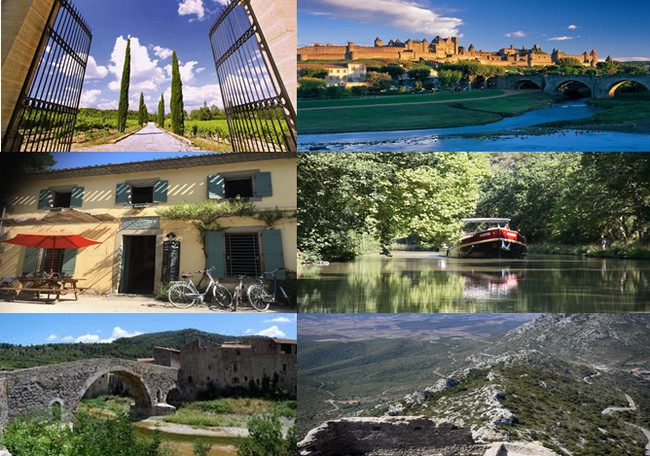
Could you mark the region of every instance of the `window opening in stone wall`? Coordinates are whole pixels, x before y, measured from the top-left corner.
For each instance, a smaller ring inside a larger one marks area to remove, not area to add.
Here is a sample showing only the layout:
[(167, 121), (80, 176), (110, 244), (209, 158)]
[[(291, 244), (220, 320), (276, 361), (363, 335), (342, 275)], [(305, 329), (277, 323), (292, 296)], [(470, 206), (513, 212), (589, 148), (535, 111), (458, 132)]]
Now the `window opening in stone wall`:
[(50, 271), (57, 273), (63, 272), (62, 271), (63, 262), (65, 251), (64, 249), (54, 249), (49, 248), (45, 249), (41, 249), (38, 264), (37, 271), (41, 272), (50, 273)]
[(245, 198), (254, 197), (253, 188), (253, 180), (251, 176), (247, 178), (241, 178), (231, 179), (225, 178), (224, 183), (224, 194), (225, 198), (234, 198), (238, 197)]
[(292, 352), (292, 344), (281, 344), (280, 348), (283, 353), (291, 354)]
[(52, 207), (57, 208), (69, 208), (71, 203), (72, 191), (65, 192), (61, 192), (55, 191), (53, 194), (53, 203)]
[(261, 274), (259, 246), (259, 237), (257, 233), (235, 234), (225, 233), (226, 253), (226, 272), (227, 276), (247, 275), (252, 275), (256, 276)]
[(153, 194), (154, 190), (152, 185), (147, 186), (132, 186), (131, 201), (132, 205), (133, 204), (153, 203)]

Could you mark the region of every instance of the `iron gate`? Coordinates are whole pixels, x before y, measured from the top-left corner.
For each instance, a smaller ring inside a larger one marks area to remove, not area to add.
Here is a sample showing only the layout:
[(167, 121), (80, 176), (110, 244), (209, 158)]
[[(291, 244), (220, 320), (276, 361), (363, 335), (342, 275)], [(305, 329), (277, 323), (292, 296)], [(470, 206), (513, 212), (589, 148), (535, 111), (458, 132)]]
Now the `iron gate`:
[(257, 19), (248, 0), (232, 0), (221, 11), (209, 33), (214, 60), (223, 100), (233, 150), (237, 152), (296, 151), (296, 114)]
[(3, 140), (2, 149), (6, 151), (70, 151), (92, 36), (91, 30), (74, 6), (67, 0), (55, 0), (19, 98)]

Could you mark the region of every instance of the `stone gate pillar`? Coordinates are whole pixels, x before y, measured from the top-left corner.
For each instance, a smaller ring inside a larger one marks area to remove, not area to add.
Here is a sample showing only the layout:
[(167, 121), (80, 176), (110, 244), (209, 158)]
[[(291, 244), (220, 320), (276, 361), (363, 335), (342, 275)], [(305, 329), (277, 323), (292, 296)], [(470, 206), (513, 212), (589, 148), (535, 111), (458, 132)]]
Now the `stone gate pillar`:
[(56, 17), (55, 0), (2, 0), (1, 9), (2, 16), (1, 27), (1, 58), (2, 62), (1, 73), (2, 92), (1, 97), (1, 130), (3, 138), (11, 119), (25, 81), (29, 76), (30, 68), (35, 56), (42, 53), (45, 42), (41, 43), (41, 38), (47, 22)]

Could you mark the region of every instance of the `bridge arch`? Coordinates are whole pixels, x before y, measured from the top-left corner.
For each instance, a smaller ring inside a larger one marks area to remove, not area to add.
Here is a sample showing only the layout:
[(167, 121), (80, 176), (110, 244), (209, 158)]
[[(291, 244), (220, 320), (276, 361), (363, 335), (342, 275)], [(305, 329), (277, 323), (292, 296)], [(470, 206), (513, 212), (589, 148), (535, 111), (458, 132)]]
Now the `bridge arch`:
[(627, 79), (622, 79), (609, 85), (606, 91), (608, 97), (613, 97), (617, 89), (622, 85), (626, 83), (631, 82), (638, 86), (644, 87), (646, 91), (650, 91), (650, 84), (639, 81), (632, 78)]
[(136, 413), (145, 413), (152, 408), (152, 396), (145, 383), (141, 377), (124, 366), (116, 366), (116, 367), (100, 370), (86, 380), (80, 389), (75, 404), (71, 404), (74, 411), (85, 394), (97, 380), (106, 375), (114, 375), (120, 378), (128, 388), (135, 402), (132, 412)]
[(513, 83), (513, 88), (518, 90), (523, 89), (528, 89), (541, 90), (542, 88), (537, 82), (531, 79), (527, 78), (523, 78), (519, 80), (518, 80)]
[(591, 97), (595, 94), (592, 86), (579, 78), (567, 78), (556, 85), (554, 92), (556, 93), (560, 93), (570, 98), (582, 98)]

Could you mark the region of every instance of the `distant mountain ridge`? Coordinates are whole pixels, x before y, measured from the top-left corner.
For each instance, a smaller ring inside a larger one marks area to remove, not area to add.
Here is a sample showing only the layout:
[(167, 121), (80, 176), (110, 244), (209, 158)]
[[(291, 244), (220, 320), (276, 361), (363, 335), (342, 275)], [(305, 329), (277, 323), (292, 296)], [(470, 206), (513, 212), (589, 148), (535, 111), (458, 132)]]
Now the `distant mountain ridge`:
[(182, 330), (158, 332), (118, 339), (110, 343), (66, 343), (25, 346), (4, 343), (0, 344), (0, 370), (11, 370), (83, 359), (113, 357), (127, 359), (133, 359), (149, 357), (153, 357), (153, 347), (158, 346), (179, 349), (185, 344), (198, 340), (205, 345), (220, 344), (228, 340), (236, 340), (242, 337), (206, 332), (194, 329), (186, 329)]

